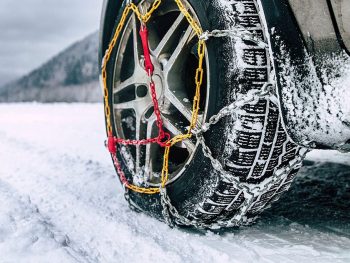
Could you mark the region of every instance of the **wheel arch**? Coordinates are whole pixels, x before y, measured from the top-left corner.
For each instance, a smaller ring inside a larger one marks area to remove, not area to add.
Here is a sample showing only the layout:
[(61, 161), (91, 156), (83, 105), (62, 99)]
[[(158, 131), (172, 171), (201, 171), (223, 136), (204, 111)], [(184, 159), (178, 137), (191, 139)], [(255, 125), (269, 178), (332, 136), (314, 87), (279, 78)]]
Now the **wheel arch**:
[[(322, 113), (329, 110), (332, 105), (329, 104), (325, 105), (315, 100), (306, 101), (302, 95), (312, 93), (318, 98), (327, 94), (323, 91), (325, 83), (322, 71), (326, 66), (330, 76), (336, 76), (339, 67), (333, 67), (323, 62), (328, 58), (336, 57), (337, 58), (350, 61), (350, 57), (334, 36), (334, 50), (327, 50), (327, 48), (316, 50), (310, 47), (310, 40), (306, 34), (308, 27), (304, 25), (301, 28), (300, 11), (302, 14), (303, 9), (299, 10), (291, 8), (291, 0), (259, 0), (265, 15), (265, 20), (268, 31), (273, 57), (272, 59), (276, 75), (277, 89), (277, 94), (279, 98), (281, 111), (283, 118), (283, 122), (288, 133), (295, 143), (304, 146), (310, 146), (321, 149), (339, 149), (350, 142), (350, 126), (344, 123), (336, 113), (327, 115)], [(342, 99), (338, 96), (332, 94), (332, 100), (336, 101), (342, 108), (346, 108)], [(341, 127), (337, 132), (337, 137), (326, 128), (320, 129), (325, 126), (334, 127)], [(334, 21), (329, 17), (330, 29), (334, 31)], [(334, 89), (350, 90), (343, 85), (339, 85)], [(296, 105), (300, 109), (297, 114)], [(289, 94), (294, 94), (293, 100)], [(314, 108), (310, 112), (310, 106)], [(348, 146), (344, 147), (348, 150)]]

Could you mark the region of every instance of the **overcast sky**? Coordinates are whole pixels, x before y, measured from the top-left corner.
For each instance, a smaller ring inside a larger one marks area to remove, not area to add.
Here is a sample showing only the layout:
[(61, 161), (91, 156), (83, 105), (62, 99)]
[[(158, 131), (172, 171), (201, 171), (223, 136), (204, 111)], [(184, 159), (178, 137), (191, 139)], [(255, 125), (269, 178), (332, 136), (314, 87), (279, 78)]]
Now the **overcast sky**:
[(40, 65), (69, 45), (91, 33), (98, 29), (102, 4), (102, 0), (22, 0), (18, 1), (12, 0), (0, 0), (0, 85), (27, 73)]

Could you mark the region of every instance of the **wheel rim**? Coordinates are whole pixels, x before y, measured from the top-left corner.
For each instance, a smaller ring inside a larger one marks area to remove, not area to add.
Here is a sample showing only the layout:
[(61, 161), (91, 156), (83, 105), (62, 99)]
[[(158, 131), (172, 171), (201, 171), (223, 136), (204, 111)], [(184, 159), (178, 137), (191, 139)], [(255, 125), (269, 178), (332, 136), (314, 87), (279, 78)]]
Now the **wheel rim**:
[[(196, 46), (198, 39), (184, 16), (180, 13), (174, 1), (169, 0), (163, 2), (147, 24), (149, 32), (149, 41), (151, 56), (155, 69), (153, 79), (156, 85), (157, 97), (165, 129), (173, 137), (180, 134), (186, 133), (189, 126), (192, 114), (192, 105), (195, 89), (194, 76), (198, 63)], [(156, 137), (158, 133), (152, 100), (148, 88), (149, 78), (146, 74), (143, 65), (142, 47), (139, 35), (140, 24), (136, 16), (132, 13), (126, 25), (117, 49), (113, 84), (113, 113), (116, 133), (118, 137), (137, 140)], [(163, 164), (164, 149), (155, 144), (151, 144), (143, 146), (120, 147), (126, 168), (132, 175), (135, 184), (146, 184), (155, 186), (160, 184), (160, 176)], [(175, 145), (171, 149), (169, 161), (169, 183), (173, 182), (184, 172), (185, 168), (191, 161), (199, 144), (192, 138)], [(197, 126), (206, 118), (209, 91), (208, 58), (206, 57), (204, 62), (205, 76), (201, 91), (201, 104)], [(137, 6), (142, 10), (147, 10), (151, 4), (147, 0), (142, 2)], [(194, 11), (186, 1), (184, 3), (199, 23)]]

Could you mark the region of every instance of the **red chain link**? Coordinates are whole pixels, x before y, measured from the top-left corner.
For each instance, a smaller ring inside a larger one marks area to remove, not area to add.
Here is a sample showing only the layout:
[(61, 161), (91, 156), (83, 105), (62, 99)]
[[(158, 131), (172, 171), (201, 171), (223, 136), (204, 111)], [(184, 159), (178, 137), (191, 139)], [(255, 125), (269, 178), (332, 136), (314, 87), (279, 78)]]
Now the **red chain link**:
[(144, 61), (145, 70), (149, 76), (153, 75), (154, 70), (154, 66), (151, 60), (150, 51), (148, 41), (148, 30), (146, 26), (147, 25), (141, 24), (140, 32), (139, 33), (141, 38), (144, 54), (145, 63)]
[(113, 152), (112, 156), (114, 164), (117, 170), (117, 172), (119, 176), (121, 183), (126, 186), (129, 184), (124, 172), (123, 171), (120, 163), (118, 159), (116, 154), (114, 153)]
[(148, 42), (148, 31), (146, 25), (141, 25), (140, 34), (141, 39), (144, 53), (145, 65), (144, 63), (146, 73), (150, 78), (149, 88), (152, 99), (154, 110), (156, 117), (156, 123), (158, 130), (158, 136), (155, 138), (146, 139), (138, 140), (131, 140), (114, 137), (112, 133), (108, 134), (107, 148), (112, 155), (113, 161), (119, 175), (121, 181), (123, 185), (128, 186), (129, 184), (125, 175), (123, 171), (120, 163), (117, 157), (117, 144), (124, 145), (131, 145), (135, 146), (138, 145), (157, 144), (162, 147), (166, 147), (169, 146), (168, 142), (171, 138), (170, 134), (165, 132), (163, 126), (163, 121), (161, 115), (157, 98), (156, 87), (154, 82), (152, 78), (154, 71), (154, 66), (151, 60), (150, 52)]

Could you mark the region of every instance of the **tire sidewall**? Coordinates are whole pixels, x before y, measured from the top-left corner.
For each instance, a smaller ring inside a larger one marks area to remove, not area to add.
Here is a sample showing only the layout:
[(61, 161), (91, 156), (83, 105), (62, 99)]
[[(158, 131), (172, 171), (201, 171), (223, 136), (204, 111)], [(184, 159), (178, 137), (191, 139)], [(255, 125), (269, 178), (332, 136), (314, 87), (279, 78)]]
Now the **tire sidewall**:
[[(196, 204), (202, 201), (218, 179), (218, 175), (212, 167), (210, 161), (203, 155), (201, 147), (197, 147), (192, 159), (181, 176), (174, 182), (167, 186), (169, 196), (174, 206), (183, 214), (195, 209)], [(228, 78), (228, 73), (233, 70), (230, 67), (230, 62), (225, 58), (229, 52), (233, 52), (232, 44), (231, 40), (219, 39), (210, 39), (206, 44), (207, 51), (206, 53), (209, 63), (209, 74), (210, 78), (209, 99), (207, 113), (207, 119), (218, 112), (226, 105), (232, 102), (237, 85)], [(223, 14), (213, 1), (201, 0), (187, 0), (195, 11), (203, 30), (226, 29), (224, 23), (219, 19)], [(133, 204), (143, 211), (159, 218), (162, 218), (162, 208), (159, 195), (147, 195), (130, 192), (129, 195)], [(212, 149), (214, 157), (220, 158), (225, 148), (227, 137), (225, 134), (226, 121), (222, 120), (205, 135), (208, 146)], [(117, 49), (119, 42), (119, 38), (107, 66), (107, 85), (109, 90), (109, 94), (113, 94), (113, 87), (114, 71)], [(121, 15), (127, 2), (124, 1), (119, 13), (116, 26), (120, 20)], [(112, 114), (113, 131), (116, 136), (114, 115)], [(113, 100), (110, 96), (109, 101), (110, 105), (113, 105)], [(134, 1), (136, 5), (142, 1)], [(118, 157), (122, 160), (121, 156)]]

